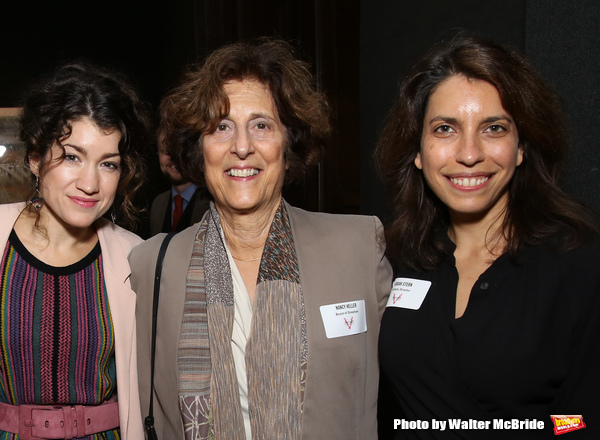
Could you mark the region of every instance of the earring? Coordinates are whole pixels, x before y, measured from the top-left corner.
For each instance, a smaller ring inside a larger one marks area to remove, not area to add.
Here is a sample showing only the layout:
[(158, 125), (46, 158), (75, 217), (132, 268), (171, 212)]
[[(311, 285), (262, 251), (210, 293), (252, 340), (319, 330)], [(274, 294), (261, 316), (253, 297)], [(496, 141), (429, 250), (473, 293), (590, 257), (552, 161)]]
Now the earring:
[(35, 188), (36, 195), (32, 198), (30, 202), (33, 207), (38, 211), (44, 206), (44, 199), (43, 199), (39, 190), (39, 177), (37, 176), (36, 175)]
[(111, 214), (110, 212), (111, 219), (114, 225), (115, 223), (116, 225), (116, 216), (114, 207), (115, 206), (111, 207)]

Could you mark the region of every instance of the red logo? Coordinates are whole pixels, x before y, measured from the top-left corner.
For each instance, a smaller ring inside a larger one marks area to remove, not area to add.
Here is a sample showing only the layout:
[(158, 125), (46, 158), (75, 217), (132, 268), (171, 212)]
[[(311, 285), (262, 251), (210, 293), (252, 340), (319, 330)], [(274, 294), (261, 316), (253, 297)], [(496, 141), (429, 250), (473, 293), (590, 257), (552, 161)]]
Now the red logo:
[(551, 418), (554, 424), (554, 431), (555, 435), (558, 435), (577, 430), (584, 428), (586, 427), (582, 419), (582, 415), (550, 415)]
[(346, 319), (345, 317), (344, 320), (349, 329), (351, 329), (351, 328), (353, 324), (353, 316), (350, 321), (349, 323)]
[(401, 298), (403, 294), (400, 294), (400, 295), (396, 297), (396, 294), (393, 294), (393, 304), (394, 304), (401, 299)]

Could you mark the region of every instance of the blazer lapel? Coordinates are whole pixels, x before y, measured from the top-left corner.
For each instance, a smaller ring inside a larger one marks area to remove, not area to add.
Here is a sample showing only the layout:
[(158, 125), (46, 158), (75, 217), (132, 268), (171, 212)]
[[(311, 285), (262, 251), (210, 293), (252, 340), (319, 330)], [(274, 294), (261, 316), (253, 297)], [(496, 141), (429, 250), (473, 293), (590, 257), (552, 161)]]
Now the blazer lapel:
[[(103, 270), (115, 336), (115, 359), (117, 367), (117, 383), (125, 384), (129, 382), (128, 370), (131, 362), (135, 317), (135, 293), (130, 288), (128, 279), (130, 275), (130, 271), (126, 252), (116, 232), (112, 230), (112, 225), (104, 219), (99, 219), (97, 227), (97, 231), (102, 252)], [(129, 404), (128, 386), (120, 387), (119, 393), (120, 407), (127, 408)]]

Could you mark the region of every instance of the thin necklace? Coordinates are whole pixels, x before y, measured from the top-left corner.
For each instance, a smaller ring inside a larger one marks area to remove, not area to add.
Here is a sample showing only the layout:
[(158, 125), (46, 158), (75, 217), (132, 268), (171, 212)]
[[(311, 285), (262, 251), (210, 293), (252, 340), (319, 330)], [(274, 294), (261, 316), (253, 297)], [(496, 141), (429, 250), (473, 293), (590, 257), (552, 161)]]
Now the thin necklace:
[(251, 259), (241, 259), (236, 257), (232, 255), (233, 258), (238, 261), (245, 262), (251, 262), (261, 260), (262, 257), (255, 258)]

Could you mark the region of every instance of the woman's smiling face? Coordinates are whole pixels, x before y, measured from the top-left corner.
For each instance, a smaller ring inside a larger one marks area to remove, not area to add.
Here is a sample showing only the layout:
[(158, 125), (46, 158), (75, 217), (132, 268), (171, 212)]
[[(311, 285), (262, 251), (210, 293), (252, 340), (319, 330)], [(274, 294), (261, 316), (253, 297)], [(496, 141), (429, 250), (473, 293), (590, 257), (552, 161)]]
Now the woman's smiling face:
[(286, 168), (285, 153), (286, 130), (279, 118), (277, 109), (268, 88), (260, 82), (251, 80), (226, 82), (224, 88), (229, 100), (229, 114), (220, 121), (215, 132), (203, 136), (202, 146), (204, 158), (204, 173), (207, 187), (214, 198), (217, 208), (237, 213), (250, 212), (263, 209), (267, 212), (275, 210), (280, 202)]
[[(120, 132), (116, 130), (106, 132), (100, 129), (86, 117), (71, 123), (71, 134), (62, 141), (62, 147), (56, 143), (49, 149), (44, 160), (47, 164), (46, 172), (39, 179), (39, 191), (45, 202), (43, 209), (48, 215), (49, 220), (58, 222), (67, 228), (86, 228), (108, 211), (114, 201), (121, 174), (121, 157), (119, 151)], [(29, 163), (33, 173), (39, 177), (40, 158), (30, 158)], [(65, 156), (61, 159), (63, 148)]]
[(420, 150), (415, 159), (415, 165), (422, 170), (427, 184), (437, 196), (448, 208), (453, 219), (462, 218), (466, 219), (502, 213), (508, 199), (508, 186), (517, 168), (523, 160), (523, 151), (519, 144), (517, 128), (513, 119), (503, 107), (498, 92), (494, 86), (484, 81), (469, 79), (461, 75), (455, 75), (442, 82), (430, 96), (423, 124)]

